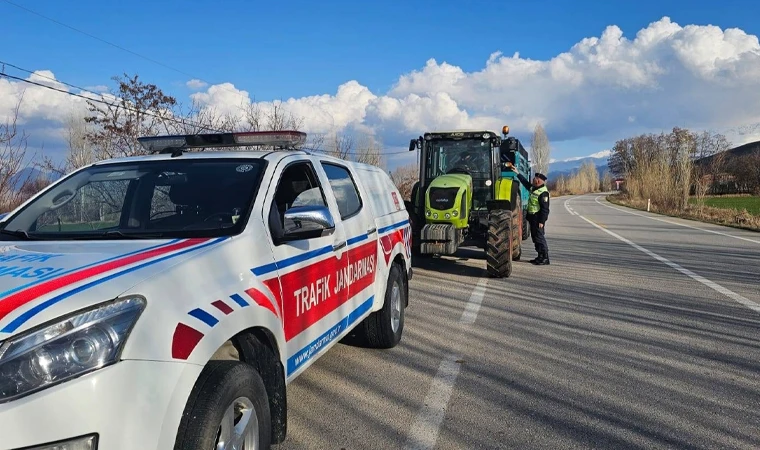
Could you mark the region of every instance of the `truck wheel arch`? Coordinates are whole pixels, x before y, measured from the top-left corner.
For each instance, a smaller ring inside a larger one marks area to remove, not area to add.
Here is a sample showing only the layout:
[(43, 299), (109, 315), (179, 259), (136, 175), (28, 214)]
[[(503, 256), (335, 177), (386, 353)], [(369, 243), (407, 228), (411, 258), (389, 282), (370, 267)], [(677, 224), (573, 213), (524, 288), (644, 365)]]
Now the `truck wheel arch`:
[(267, 394), (271, 418), (271, 435), (273, 444), (284, 442), (287, 431), (287, 402), (285, 372), (276, 338), (270, 331), (262, 327), (254, 327), (238, 333), (223, 344), (214, 354), (209, 361), (230, 360), (236, 360), (251, 365), (257, 372), (263, 381)]

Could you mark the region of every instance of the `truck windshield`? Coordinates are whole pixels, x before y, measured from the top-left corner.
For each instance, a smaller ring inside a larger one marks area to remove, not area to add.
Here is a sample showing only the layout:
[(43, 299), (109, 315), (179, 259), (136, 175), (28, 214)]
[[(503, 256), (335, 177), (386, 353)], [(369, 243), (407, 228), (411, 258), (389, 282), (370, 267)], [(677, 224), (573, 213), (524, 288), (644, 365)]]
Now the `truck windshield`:
[(430, 180), (447, 173), (469, 173), (473, 179), (486, 179), (491, 177), (491, 150), (489, 141), (469, 139), (471, 140), (439, 140), (429, 141), (426, 156), (426, 178)]
[(207, 159), (134, 162), (94, 166), (74, 173), (25, 206), (2, 224), (0, 239), (115, 239), (171, 237), (220, 236), (238, 233), (255, 197), (265, 161), (250, 159)]

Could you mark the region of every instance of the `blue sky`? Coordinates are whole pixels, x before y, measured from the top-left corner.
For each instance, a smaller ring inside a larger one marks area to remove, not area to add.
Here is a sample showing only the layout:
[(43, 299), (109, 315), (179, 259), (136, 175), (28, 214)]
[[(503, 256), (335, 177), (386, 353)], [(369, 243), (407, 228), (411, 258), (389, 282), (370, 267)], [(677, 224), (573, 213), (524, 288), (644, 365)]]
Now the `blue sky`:
[[(85, 0), (70, 2), (39, 0), (12, 0), (23, 6), (177, 69), (185, 74), (148, 61), (51, 22), (0, 0), (0, 8), (5, 38), (0, 59), (34, 70), (50, 69), (58, 79), (81, 86), (109, 85), (111, 77), (124, 72), (137, 74), (183, 100), (193, 92), (184, 84), (193, 77), (213, 83), (231, 82), (260, 101), (327, 94), (334, 95), (339, 85), (354, 79), (378, 97), (387, 93), (403, 74), (422, 69), (429, 58), (460, 67), (465, 73), (482, 70), (489, 55), (499, 50), (508, 57), (518, 51), (522, 59), (549, 60), (585, 38), (600, 35), (608, 25), (617, 25), (630, 40), (637, 31), (667, 15), (681, 26), (690, 24), (740, 28), (749, 34), (759, 34), (760, 2), (731, 0), (719, 2), (670, 0), (614, 2), (568, 1), (469, 1), (436, 1), (324, 2), (302, 1), (257, 2), (234, 0), (215, 2), (193, 0), (122, 3)], [(594, 137), (588, 136), (556, 143), (556, 157), (570, 157), (593, 153), (611, 145), (611, 135)]]

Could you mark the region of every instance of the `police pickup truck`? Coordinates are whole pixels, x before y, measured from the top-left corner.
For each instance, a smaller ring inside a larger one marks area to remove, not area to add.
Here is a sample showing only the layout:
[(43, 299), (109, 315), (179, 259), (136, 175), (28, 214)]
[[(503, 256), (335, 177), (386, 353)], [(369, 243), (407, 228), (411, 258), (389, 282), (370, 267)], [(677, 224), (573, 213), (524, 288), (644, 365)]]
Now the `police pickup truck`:
[[(360, 335), (369, 347), (392, 348), (400, 342), (408, 298), (408, 280), (412, 277), (409, 217), (399, 192), (387, 174), (376, 167), (298, 150), (306, 137), (303, 132), (283, 131), (148, 137), (138, 139), (149, 155), (97, 162), (63, 177), (0, 220), (0, 449), (241, 449), (266, 448), (285, 439), (287, 420), (286, 386), (350, 332)], [(236, 151), (215, 147), (245, 147)], [(252, 152), (249, 146), (267, 146)]]

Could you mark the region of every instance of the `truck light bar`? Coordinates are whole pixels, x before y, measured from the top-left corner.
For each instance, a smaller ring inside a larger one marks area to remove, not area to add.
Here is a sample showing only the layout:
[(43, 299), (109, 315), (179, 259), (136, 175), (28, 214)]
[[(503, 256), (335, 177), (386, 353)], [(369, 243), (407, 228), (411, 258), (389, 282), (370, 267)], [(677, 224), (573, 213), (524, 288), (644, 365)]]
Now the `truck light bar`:
[(204, 134), (182, 135), (139, 137), (138, 140), (144, 149), (152, 153), (160, 153), (175, 152), (179, 150), (195, 148), (214, 148), (244, 146), (268, 146), (292, 148), (305, 142), (307, 134), (299, 131), (284, 130), (280, 131), (241, 132), (231, 133), (210, 133)]

